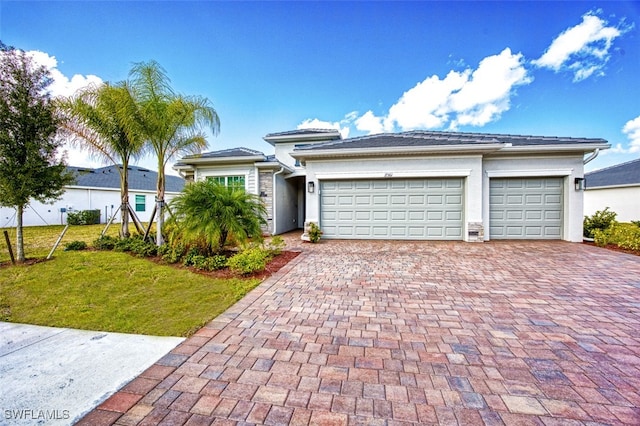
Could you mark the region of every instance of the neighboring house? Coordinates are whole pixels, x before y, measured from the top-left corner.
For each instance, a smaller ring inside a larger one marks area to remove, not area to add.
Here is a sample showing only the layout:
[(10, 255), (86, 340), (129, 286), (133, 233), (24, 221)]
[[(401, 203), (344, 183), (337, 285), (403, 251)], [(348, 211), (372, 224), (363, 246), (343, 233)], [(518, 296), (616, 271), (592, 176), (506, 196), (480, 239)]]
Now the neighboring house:
[[(68, 212), (97, 209), (101, 211), (101, 223), (106, 223), (112, 215), (116, 214), (114, 222), (120, 222), (120, 213), (116, 211), (120, 205), (120, 175), (115, 165), (96, 169), (76, 167), (67, 167), (69, 171), (73, 172), (76, 178), (76, 183), (65, 187), (65, 191), (61, 199), (49, 204), (33, 202), (24, 210), (23, 221), (24, 226), (65, 224)], [(148, 222), (155, 203), (157, 172), (136, 166), (129, 166), (129, 202), (139, 219), (144, 222)], [(184, 185), (184, 180), (176, 176), (166, 176), (166, 192), (168, 201), (180, 192)], [(14, 209), (2, 207), (0, 211), (0, 227), (13, 227), (16, 222)]]
[(585, 174), (586, 190), (584, 196), (584, 213), (589, 216), (609, 206), (609, 210), (617, 213), (616, 219), (621, 222), (628, 222), (632, 220), (640, 220), (640, 159), (631, 161)]
[(351, 239), (399, 239), (483, 241), (493, 239), (557, 239), (582, 242), (583, 199), (582, 184), (585, 155), (610, 147), (604, 139), (569, 138), (449, 132), (417, 131), (342, 139), (338, 130), (306, 129), (269, 134), (263, 139), (274, 146), (275, 154), (270, 156), (244, 147), (184, 157), (174, 167), (188, 180), (215, 179), (226, 184), (239, 185), (264, 199), (268, 212), (269, 232), (277, 234), (308, 226), (310, 222), (319, 223), (324, 238)]

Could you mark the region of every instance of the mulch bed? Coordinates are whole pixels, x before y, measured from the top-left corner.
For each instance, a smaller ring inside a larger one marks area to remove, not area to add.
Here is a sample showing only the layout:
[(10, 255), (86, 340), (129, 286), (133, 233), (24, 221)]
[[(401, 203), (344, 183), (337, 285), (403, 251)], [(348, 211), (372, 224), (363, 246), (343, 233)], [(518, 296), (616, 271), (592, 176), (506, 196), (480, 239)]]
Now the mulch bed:
[[(609, 249), (610, 250), (638, 256), (640, 256), (640, 250), (633, 250), (622, 248), (616, 245), (612, 244), (609, 244), (601, 248)], [(598, 247), (593, 242), (585, 241), (582, 243), (584, 244)]]
[[(282, 251), (279, 255), (275, 256), (267, 265), (265, 270), (251, 274), (241, 276), (244, 278), (255, 278), (263, 280), (275, 273), (300, 254), (298, 251)], [(194, 273), (212, 278), (225, 279), (238, 277), (238, 275), (234, 273), (227, 268), (215, 271), (209, 271), (199, 270), (189, 266), (185, 266), (180, 263), (170, 264), (166, 263), (161, 257), (158, 256), (146, 258), (158, 264), (166, 265), (181, 269), (187, 269)]]

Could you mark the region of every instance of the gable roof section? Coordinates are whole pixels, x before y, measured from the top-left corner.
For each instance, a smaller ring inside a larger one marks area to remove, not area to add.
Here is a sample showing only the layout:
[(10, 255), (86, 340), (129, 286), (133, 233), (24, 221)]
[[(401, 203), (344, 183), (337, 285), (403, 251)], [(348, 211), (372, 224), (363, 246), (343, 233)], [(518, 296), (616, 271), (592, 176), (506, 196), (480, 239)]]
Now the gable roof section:
[(587, 188), (610, 187), (621, 186), (640, 185), (640, 159), (630, 161), (591, 172), (585, 174)]
[(257, 162), (263, 162), (268, 161), (268, 157), (262, 152), (243, 147), (237, 147), (239, 148), (234, 148), (190, 155), (184, 157), (174, 164), (174, 169), (191, 169), (191, 165), (206, 163), (234, 163)]
[(283, 142), (293, 142), (328, 141), (342, 139), (340, 132), (336, 129), (300, 129), (294, 130), (267, 134), (263, 139), (272, 145)]
[[(120, 176), (117, 168), (123, 167), (114, 165), (95, 169), (79, 167), (68, 167), (66, 168), (74, 174), (76, 181), (72, 186), (77, 186), (95, 188), (99, 188), (120, 189)], [(136, 166), (129, 166), (129, 190), (135, 190), (156, 191), (157, 178), (158, 176), (157, 172)], [(184, 185), (184, 179), (176, 176), (169, 175), (165, 175), (166, 192), (180, 192)]]
[(299, 158), (315, 156), (348, 153), (354, 155), (372, 153), (390, 153), (395, 151), (399, 154), (403, 153), (437, 151), (464, 152), (480, 151), (485, 153), (501, 151), (550, 150), (561, 150), (590, 151), (597, 148), (606, 149), (609, 145), (605, 139), (597, 139), (558, 137), (515, 135), (472, 133), (428, 131), (410, 131), (401, 133), (387, 133), (371, 135), (304, 146), (297, 146), (294, 150), (293, 156)]

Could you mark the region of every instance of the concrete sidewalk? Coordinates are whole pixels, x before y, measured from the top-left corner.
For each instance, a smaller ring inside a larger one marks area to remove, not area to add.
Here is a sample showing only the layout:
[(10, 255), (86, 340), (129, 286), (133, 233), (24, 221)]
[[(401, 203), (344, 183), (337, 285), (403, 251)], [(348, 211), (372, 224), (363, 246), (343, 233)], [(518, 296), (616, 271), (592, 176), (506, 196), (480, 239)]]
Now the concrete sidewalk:
[(0, 425), (68, 425), (72, 424), (150, 366), (185, 339), (174, 337), (160, 337), (56, 328), (0, 322), (0, 380), (2, 384), (0, 394)]

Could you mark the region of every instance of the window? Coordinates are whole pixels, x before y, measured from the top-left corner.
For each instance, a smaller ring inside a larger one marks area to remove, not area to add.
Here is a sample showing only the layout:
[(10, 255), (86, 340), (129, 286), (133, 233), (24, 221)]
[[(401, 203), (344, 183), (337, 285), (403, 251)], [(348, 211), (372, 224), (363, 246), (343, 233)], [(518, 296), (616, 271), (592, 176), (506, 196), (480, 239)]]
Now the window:
[(245, 189), (245, 176), (212, 176), (207, 179), (225, 186), (230, 187), (236, 189)]
[(135, 211), (138, 212), (144, 212), (146, 207), (146, 199), (145, 201), (146, 196), (144, 195), (135, 195)]

